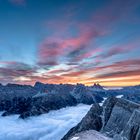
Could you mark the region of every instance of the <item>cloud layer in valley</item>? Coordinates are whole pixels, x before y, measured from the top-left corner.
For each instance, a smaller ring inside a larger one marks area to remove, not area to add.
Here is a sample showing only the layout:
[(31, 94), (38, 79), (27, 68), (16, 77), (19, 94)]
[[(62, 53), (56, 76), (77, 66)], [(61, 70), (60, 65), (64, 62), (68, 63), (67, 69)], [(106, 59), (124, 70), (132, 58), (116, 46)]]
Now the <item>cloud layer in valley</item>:
[(18, 119), (18, 115), (16, 115), (5, 117), (0, 117), (0, 125), (1, 123), (0, 132), (0, 140), (30, 140), (28, 139), (37, 140), (60, 140), (67, 132), (67, 131), (78, 123), (80, 122), (80, 121), (85, 115), (90, 108), (91, 106), (82, 104), (75, 107), (69, 107), (61, 109), (57, 111), (52, 111), (47, 114), (41, 115), (37, 117), (32, 117), (26, 120)]

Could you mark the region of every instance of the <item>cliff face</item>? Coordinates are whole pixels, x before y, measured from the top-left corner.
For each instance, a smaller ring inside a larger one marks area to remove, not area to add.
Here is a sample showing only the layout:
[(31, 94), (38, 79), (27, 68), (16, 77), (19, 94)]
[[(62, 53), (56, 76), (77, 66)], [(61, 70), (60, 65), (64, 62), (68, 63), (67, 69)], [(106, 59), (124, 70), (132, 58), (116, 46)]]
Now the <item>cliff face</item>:
[[(140, 106), (140, 105), (137, 104), (129, 101), (127, 100), (121, 99), (117, 99), (117, 101), (116, 103), (113, 107), (109, 118), (106, 124), (103, 126), (102, 131), (103, 133), (107, 133), (107, 135), (112, 137), (116, 134), (120, 133), (124, 128), (126, 124), (129, 120), (131, 116), (135, 109), (138, 109)], [(105, 108), (107, 107), (109, 106), (105, 106)]]
[(114, 139), (117, 140), (121, 140), (119, 139), (126, 140), (140, 140), (140, 110), (135, 110), (131, 116), (129, 120), (125, 126), (122, 132), (120, 133), (122, 134), (116, 135), (115, 134)]
[(122, 132), (122, 134), (121, 135), (129, 140), (140, 140), (140, 110), (135, 110), (132, 115), (127, 124)]
[(74, 127), (66, 134), (62, 140), (66, 140), (70, 137), (76, 134), (77, 133), (88, 130), (93, 130), (91, 129), (99, 131), (101, 129), (102, 125), (102, 120), (100, 114), (101, 116), (102, 110), (102, 106), (101, 108), (98, 104), (94, 104), (88, 112), (87, 114), (78, 125)]
[(73, 128), (66, 134), (62, 140), (67, 140), (75, 134), (83, 131), (90, 130), (94, 130), (99, 131), (109, 137), (111, 137), (115, 139), (116, 140), (139, 140), (140, 138), (140, 118), (139, 120), (140, 114), (140, 105), (130, 101), (123, 99), (118, 99), (113, 97), (109, 97), (105, 102), (101, 108), (99, 105), (93, 105), (89, 112), (87, 114), (78, 125)]

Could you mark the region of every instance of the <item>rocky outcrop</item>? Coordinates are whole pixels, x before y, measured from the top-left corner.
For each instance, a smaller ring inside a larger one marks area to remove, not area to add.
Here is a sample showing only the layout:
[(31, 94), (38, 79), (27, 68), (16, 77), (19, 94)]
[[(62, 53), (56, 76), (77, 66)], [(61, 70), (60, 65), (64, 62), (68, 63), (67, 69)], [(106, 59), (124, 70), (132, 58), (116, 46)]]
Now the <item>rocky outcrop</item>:
[(115, 140), (139, 140), (140, 138), (140, 105), (136, 103), (123, 99), (118, 99), (114, 97), (109, 97), (105, 102), (101, 108), (99, 105), (93, 105), (89, 112), (87, 114), (78, 125), (73, 128), (66, 134), (62, 140), (67, 140), (71, 137), (75, 135), (77, 133), (88, 130), (94, 130), (99, 131), (109, 137), (114, 137)]
[(140, 140), (140, 110), (135, 110), (132, 115), (124, 129), (122, 133), (122, 136), (127, 139), (130, 140)]
[(117, 98), (113, 97), (110, 97), (106, 99), (103, 105), (102, 119), (103, 120), (102, 123), (103, 121), (103, 126), (107, 126), (106, 125), (111, 115), (112, 111), (113, 108), (117, 101)]
[(131, 116), (129, 120), (125, 126), (124, 130), (121, 132), (122, 133), (114, 136), (114, 140), (122, 140), (120, 139), (125, 140), (140, 140), (140, 110), (135, 110)]
[(116, 134), (120, 133), (124, 128), (126, 124), (130, 118), (134, 110), (139, 108), (140, 106), (139, 104), (134, 103), (127, 100), (121, 99), (117, 99), (117, 101), (113, 108), (108, 121), (107, 121), (106, 125), (103, 126), (102, 130), (105, 134), (107, 131), (107, 135), (112, 137), (113, 136)]
[(102, 114), (102, 106), (101, 108), (98, 104), (94, 104), (91, 108), (87, 114), (78, 125), (74, 127), (66, 134), (62, 140), (66, 140), (70, 137), (76, 134), (77, 133), (87, 130), (91, 130), (91, 129), (99, 131), (101, 129), (102, 125), (101, 112)]
[(92, 85), (91, 87), (96, 90), (104, 90), (104, 88), (98, 83), (94, 83), (93, 87)]

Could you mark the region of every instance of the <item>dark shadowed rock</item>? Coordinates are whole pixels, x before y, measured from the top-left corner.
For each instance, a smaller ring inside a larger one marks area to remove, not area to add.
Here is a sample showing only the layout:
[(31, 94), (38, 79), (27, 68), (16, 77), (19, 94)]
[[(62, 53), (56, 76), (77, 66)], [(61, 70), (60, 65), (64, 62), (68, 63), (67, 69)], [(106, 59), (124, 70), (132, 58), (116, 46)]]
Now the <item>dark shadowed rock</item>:
[(8, 84), (4, 86), (2, 85), (0, 85), (0, 111), (7, 111), (2, 115), (6, 116), (4, 115), (16, 114), (21, 112), (27, 109), (24, 109), (29, 105), (28, 102), (29, 98), (32, 98), (32, 96), (36, 95), (38, 91), (33, 88), (32, 86), (28, 85), (9, 84)]
[(102, 112), (102, 106), (101, 108), (98, 104), (94, 104), (91, 108), (87, 114), (81, 121), (78, 125), (72, 128), (62, 139), (62, 140), (66, 140), (70, 137), (76, 134), (77, 133), (82, 132), (80, 131), (91, 130), (91, 129), (99, 131), (101, 129), (102, 125), (102, 123), (101, 116), (100, 116)]
[(111, 115), (112, 111), (112, 110), (118, 99), (114, 97), (110, 97), (106, 99), (103, 105), (103, 125), (104, 127), (107, 123)]
[(7, 108), (7, 112), (6, 110), (2, 115), (2, 116), (6, 116), (14, 114), (20, 114), (28, 110), (30, 106), (31, 102), (32, 101), (30, 97), (26, 98), (22, 97), (17, 97), (13, 98), (13, 100), (11, 102), (11, 108), (10, 106), (8, 110)]
[(47, 95), (43, 96), (41, 95), (39, 96), (34, 96), (32, 99), (32, 101), (29, 109), (21, 114), (20, 117), (20, 118), (24, 118), (22, 119), (32, 116), (36, 116), (42, 114), (47, 113), (51, 110), (55, 110), (68, 106), (73, 106), (77, 104), (77, 102), (74, 97), (69, 94), (49, 94), (43, 93)]

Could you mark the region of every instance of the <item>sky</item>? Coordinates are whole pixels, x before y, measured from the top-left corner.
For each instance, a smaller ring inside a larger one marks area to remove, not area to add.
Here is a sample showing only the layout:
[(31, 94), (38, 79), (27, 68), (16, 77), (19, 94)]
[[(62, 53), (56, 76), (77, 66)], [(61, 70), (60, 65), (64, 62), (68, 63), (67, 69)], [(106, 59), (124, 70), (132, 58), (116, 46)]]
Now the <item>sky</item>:
[(53, 84), (66, 83), (72, 84), (81, 83), (87, 85), (93, 85), (94, 82), (97, 82), (104, 86), (128, 86), (140, 84), (140, 0), (0, 0), (0, 82), (3, 84), (11, 83), (26, 84), (34, 85), (37, 80), (44, 83), (55, 83)]

